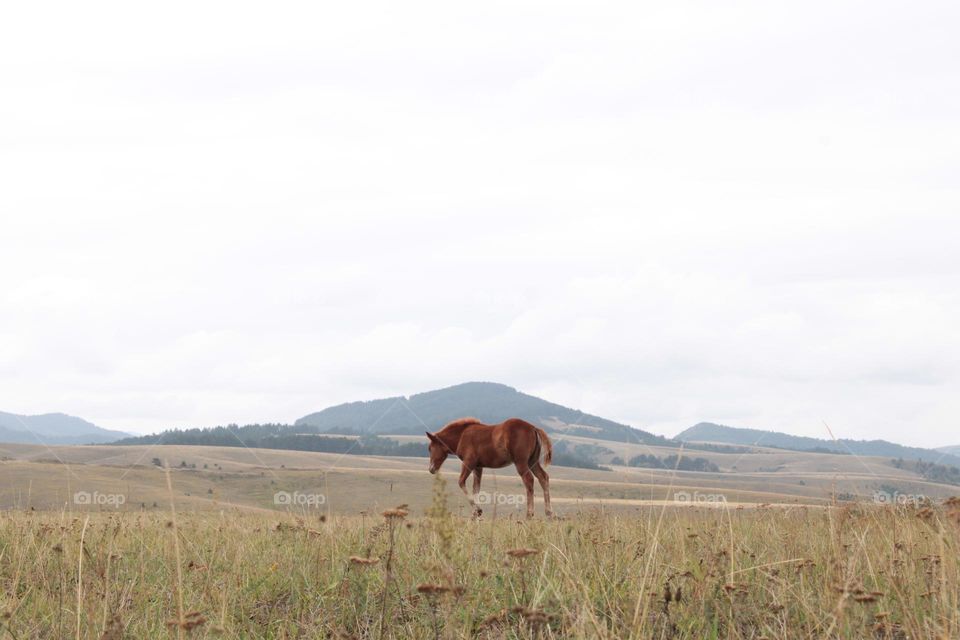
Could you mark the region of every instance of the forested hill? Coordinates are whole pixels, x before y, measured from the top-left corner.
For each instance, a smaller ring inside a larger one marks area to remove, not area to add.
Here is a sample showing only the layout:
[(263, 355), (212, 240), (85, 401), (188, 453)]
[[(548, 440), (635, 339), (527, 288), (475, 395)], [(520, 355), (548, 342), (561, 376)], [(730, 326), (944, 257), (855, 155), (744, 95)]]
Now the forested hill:
[(676, 436), (677, 440), (720, 443), (738, 445), (773, 447), (801, 451), (828, 452), (869, 456), (876, 456), (910, 460), (923, 460), (927, 462), (955, 466), (960, 465), (960, 457), (943, 451), (906, 446), (883, 440), (861, 440), (843, 439), (833, 440), (791, 435), (785, 433), (755, 429), (729, 427), (712, 423), (700, 423), (685, 430)]
[(523, 418), (551, 432), (585, 436), (605, 440), (674, 446), (675, 442), (654, 434), (523, 393), (506, 385), (488, 382), (469, 382), (458, 385), (405, 397), (401, 396), (336, 405), (305, 416), (296, 421), (297, 426), (308, 426), (325, 433), (419, 434), (427, 430), (436, 430), (451, 421), (464, 416), (473, 416), (486, 423), (496, 423), (512, 417)]
[(61, 444), (66, 445), (103, 443), (110, 442), (129, 435), (125, 432), (105, 429), (81, 418), (61, 413), (50, 413), (38, 415), (22, 415), (0, 412), (0, 442), (21, 443)]
[[(111, 444), (123, 446), (136, 445), (173, 445), (218, 446), (275, 449), (359, 455), (385, 456), (424, 457), (428, 455), (426, 435), (418, 442), (399, 442), (391, 438), (368, 434), (357, 436), (341, 436), (317, 433), (315, 427), (278, 424), (251, 424), (242, 426), (231, 425), (208, 428), (174, 429), (155, 434), (125, 438)], [(565, 442), (555, 442), (553, 461), (555, 465), (593, 469), (602, 469), (591, 454), (593, 447), (586, 445), (571, 447)]]

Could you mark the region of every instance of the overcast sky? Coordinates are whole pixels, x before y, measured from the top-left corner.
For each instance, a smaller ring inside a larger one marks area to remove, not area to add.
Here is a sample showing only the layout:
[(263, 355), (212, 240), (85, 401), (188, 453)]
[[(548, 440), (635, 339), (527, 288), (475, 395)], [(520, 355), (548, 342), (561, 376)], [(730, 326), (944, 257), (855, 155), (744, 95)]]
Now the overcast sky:
[(67, 412), (107, 427), (138, 431), (260, 421), (289, 421), (334, 403), (417, 392), (471, 380), (495, 380), (566, 405), (668, 435), (703, 420), (824, 437), (885, 438), (918, 445), (960, 444), (960, 73), (959, 4), (946, 2), (670, 3), (248, 3), (216, 2), (12, 4), (3, 9), (0, 40), (0, 410), (22, 413)]

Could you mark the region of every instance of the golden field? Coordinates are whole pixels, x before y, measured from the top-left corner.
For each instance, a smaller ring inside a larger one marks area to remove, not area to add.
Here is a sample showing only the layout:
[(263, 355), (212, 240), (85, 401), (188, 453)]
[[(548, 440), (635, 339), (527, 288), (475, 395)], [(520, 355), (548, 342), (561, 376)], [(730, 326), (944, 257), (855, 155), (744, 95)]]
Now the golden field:
[(410, 513), (404, 506), (365, 516), (298, 515), (233, 509), (220, 512), (90, 513), (7, 511), (0, 518), (0, 626), (9, 637), (96, 638), (315, 638), (956, 638), (960, 632), (960, 565), (957, 552), (960, 517), (956, 505), (927, 508), (877, 507), (718, 509), (649, 507), (632, 516), (589, 511), (573, 518), (523, 520), (457, 517), (446, 508), (444, 480), (438, 480), (433, 507), (423, 514)]
[[(450, 462), (435, 479), (425, 472), (425, 460), (211, 447), (53, 447), (2, 444), (0, 472), (0, 636), (14, 638), (722, 638), (960, 638), (960, 503), (947, 497), (954, 488), (925, 482), (879, 460), (773, 451), (721, 459), (732, 454), (710, 454), (725, 473), (692, 473), (620, 468), (607, 472), (556, 467), (550, 469), (557, 518), (545, 519), (538, 489), (536, 519), (521, 519), (520, 485), (511, 469), (485, 475), (483, 488), (491, 497), (480, 520), (472, 519)], [(878, 485), (893, 485), (924, 497), (905, 505), (877, 505), (870, 498)], [(776, 473), (745, 469), (772, 460), (782, 467)], [(172, 468), (156, 467), (155, 456)], [(78, 504), (77, 493), (93, 497)]]
[[(217, 510), (227, 507), (276, 510), (275, 495), (282, 491), (324, 495), (326, 514), (374, 513), (399, 502), (408, 503), (416, 514), (431, 505), (432, 486), (425, 459), (206, 446), (57, 446), (0, 444), (0, 508), (52, 510), (74, 509), (73, 496), (78, 492), (124, 495), (123, 510), (157, 510), (169, 503), (163, 470), (155, 461), (172, 468), (177, 507), (186, 510)], [(756, 448), (754, 453), (738, 454), (685, 451), (684, 455), (706, 457), (721, 468), (720, 474), (611, 466), (611, 472), (551, 466), (551, 490), (557, 513), (572, 515), (594, 508), (630, 512), (687, 495), (694, 499), (721, 495), (728, 505), (830, 505), (840, 498), (871, 501), (879, 488), (894, 486), (900, 493), (942, 500), (958, 492), (957, 487), (929, 482), (909, 471), (891, 466), (889, 459)], [(494, 505), (501, 515), (520, 512), (516, 497), (523, 488), (513, 468), (485, 471), (482, 490), (507, 496)], [(661, 456), (678, 453), (675, 449), (565, 437), (573, 442), (604, 445), (624, 457), (646, 452)], [(441, 472), (455, 482), (460, 463), (449, 459)], [(465, 499), (450, 502), (455, 513), (470, 514)], [(542, 513), (538, 488), (536, 501)]]

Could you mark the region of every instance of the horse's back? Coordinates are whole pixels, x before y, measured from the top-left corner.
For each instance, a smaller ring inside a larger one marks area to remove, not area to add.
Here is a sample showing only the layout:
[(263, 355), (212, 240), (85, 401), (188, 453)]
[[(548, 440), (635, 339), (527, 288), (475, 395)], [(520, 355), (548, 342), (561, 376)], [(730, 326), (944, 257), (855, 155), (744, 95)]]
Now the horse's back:
[(518, 431), (522, 432), (527, 431), (535, 433), (537, 428), (532, 424), (520, 418), (511, 418), (498, 425), (507, 430)]
[(464, 449), (463, 453), (484, 467), (499, 468), (518, 461), (525, 461), (539, 445), (537, 438), (537, 428), (529, 422), (516, 418), (512, 418), (498, 424), (492, 425), (476, 423), (466, 428), (461, 439)]

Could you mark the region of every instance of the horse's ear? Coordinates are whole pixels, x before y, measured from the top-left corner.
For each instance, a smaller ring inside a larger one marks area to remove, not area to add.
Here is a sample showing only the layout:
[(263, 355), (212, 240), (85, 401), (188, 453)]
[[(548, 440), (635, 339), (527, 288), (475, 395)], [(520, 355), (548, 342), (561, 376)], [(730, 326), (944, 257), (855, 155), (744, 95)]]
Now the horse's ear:
[(437, 440), (436, 436), (428, 431), (426, 432), (425, 432), (427, 436), (431, 441), (435, 441)]

